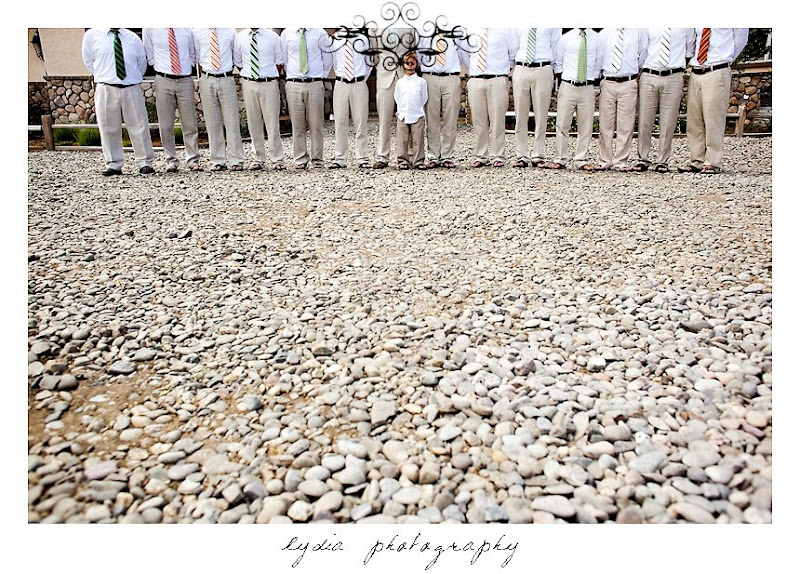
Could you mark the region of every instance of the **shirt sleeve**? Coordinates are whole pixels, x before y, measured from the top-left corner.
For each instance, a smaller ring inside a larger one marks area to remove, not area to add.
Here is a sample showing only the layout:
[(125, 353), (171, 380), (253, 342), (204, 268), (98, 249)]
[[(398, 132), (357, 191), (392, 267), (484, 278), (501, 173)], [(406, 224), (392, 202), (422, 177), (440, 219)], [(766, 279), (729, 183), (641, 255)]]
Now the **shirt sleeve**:
[(330, 51), (322, 48), (327, 48), (326, 44), (330, 42), (329, 36), (325, 30), (320, 29), (320, 37), (323, 67), (323, 78), (328, 77), (333, 67), (333, 55)]
[(145, 28), (143, 31), (143, 42), (146, 56), (148, 64), (154, 65), (154, 56), (153, 41), (152, 37), (153, 31), (149, 28)]
[(595, 78), (600, 78), (601, 76), (603, 60), (603, 56), (605, 52), (605, 44), (596, 35), (597, 43), (597, 49), (595, 52), (595, 59), (591, 76)]
[(562, 33), (557, 39), (555, 43), (554, 58), (552, 67), (555, 74), (560, 74), (563, 70), (563, 64), (565, 45), (564, 36)]
[(144, 75), (147, 69), (147, 60), (143, 43), (142, 41), (135, 33), (131, 32), (131, 39), (133, 44), (136, 48), (136, 57), (137, 65), (142, 75)]
[(508, 49), (510, 68), (514, 69), (513, 68), (515, 64), (516, 55), (520, 47), (519, 34), (515, 29), (506, 29), (506, 34)]
[(696, 44), (696, 32), (694, 28), (686, 28), (686, 60), (691, 59), (694, 55)]
[(639, 40), (638, 45), (639, 52), (638, 69), (640, 73), (647, 58), (648, 48), (648, 40), (647, 29), (642, 28), (638, 30), (638, 36)]
[(238, 34), (234, 37), (233, 50), (233, 63), (241, 72), (242, 66), (242, 62), (241, 39)]
[(93, 41), (94, 33), (90, 30), (84, 34), (82, 45), (82, 56), (84, 64), (91, 74), (94, 75), (94, 67), (93, 69), (94, 59)]
[(734, 54), (733, 58), (734, 60), (740, 55), (747, 43), (749, 34), (749, 28), (733, 28), (734, 44)]
[(422, 88), (421, 93), (421, 102), (423, 109), (426, 104), (428, 100), (428, 97), (427, 82), (423, 80), (421, 84)]
[(194, 34), (191, 29), (187, 29), (187, 33), (189, 34), (189, 60), (192, 65), (196, 65), (198, 60), (197, 59), (197, 51), (195, 47)]
[(276, 65), (285, 65), (285, 60), (280, 39), (277, 34), (274, 36), (273, 49), (273, 57)]

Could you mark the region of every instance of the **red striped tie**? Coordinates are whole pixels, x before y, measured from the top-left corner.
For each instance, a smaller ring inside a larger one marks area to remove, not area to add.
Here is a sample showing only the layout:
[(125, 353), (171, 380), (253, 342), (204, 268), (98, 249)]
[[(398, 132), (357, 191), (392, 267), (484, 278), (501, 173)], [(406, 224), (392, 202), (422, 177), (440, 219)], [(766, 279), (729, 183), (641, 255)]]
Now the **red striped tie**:
[(211, 64), (214, 70), (219, 70), (221, 66), (220, 61), (219, 45), (216, 30), (216, 28), (212, 29), (210, 44), (210, 56)]
[(168, 37), (170, 53), (171, 64), (172, 74), (179, 75), (181, 71), (180, 59), (179, 56), (177, 43), (175, 35), (173, 28), (168, 28)]
[(697, 59), (698, 63), (701, 64), (705, 63), (707, 59), (710, 41), (711, 28), (704, 28), (701, 36)]
[(483, 28), (480, 39), (481, 41), (480, 48), (477, 56), (478, 60), (477, 66), (479, 71), (484, 72), (487, 66), (488, 35), (488, 28)]

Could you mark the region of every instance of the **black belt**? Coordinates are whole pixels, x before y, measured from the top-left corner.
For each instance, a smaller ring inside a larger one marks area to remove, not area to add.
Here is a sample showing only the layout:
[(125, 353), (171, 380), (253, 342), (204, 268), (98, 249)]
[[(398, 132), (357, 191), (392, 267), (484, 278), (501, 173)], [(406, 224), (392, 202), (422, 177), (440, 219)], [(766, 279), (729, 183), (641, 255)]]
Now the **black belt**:
[(351, 79), (347, 79), (342, 77), (336, 77), (336, 81), (342, 82), (345, 83), (354, 83), (359, 82), (365, 79), (367, 77), (363, 75), (361, 76), (355, 77)]
[(562, 80), (562, 81), (578, 87), (589, 85), (593, 83), (592, 81), (585, 81), (581, 82), (565, 79)]
[(692, 73), (700, 75), (704, 74), (718, 70), (727, 68), (731, 65), (728, 62), (723, 64), (719, 64), (712, 66), (704, 68), (692, 67)]
[(286, 81), (293, 82), (307, 83), (311, 82), (322, 81), (322, 78), (286, 78)]
[(506, 74), (484, 74), (482, 75), (477, 75), (471, 76), (471, 78), (482, 79), (490, 79), (497, 78), (501, 77), (506, 78), (509, 76)]
[(168, 78), (169, 79), (177, 80), (191, 77), (191, 75), (177, 75), (167, 74), (162, 72), (156, 71), (156, 75), (157, 75)]
[(627, 76), (615, 77), (603, 76), (603, 79), (606, 80), (614, 82), (626, 82), (637, 78), (637, 75), (629, 75)]
[(240, 76), (240, 79), (246, 80), (254, 82), (267, 82), (271, 81), (279, 79), (277, 78), (279, 77), (252, 78), (248, 77)]
[(113, 87), (120, 88), (126, 88), (139, 85), (140, 84), (129, 84), (125, 85), (121, 84), (115, 84), (103, 82), (98, 82), (101, 84)]
[(203, 73), (204, 74), (211, 77), (230, 77), (234, 76), (232, 71), (216, 74), (218, 73), (211, 73), (204, 70)]
[(678, 68), (658, 71), (650, 68), (643, 68), (642, 72), (659, 76), (667, 76), (675, 73), (682, 72), (686, 69), (684, 68)]
[(460, 75), (460, 72), (449, 72), (451, 73), (443, 72), (422, 72), (423, 75), (430, 75), (440, 77), (447, 77), (451, 76)]
[(523, 62), (516, 61), (515, 64), (518, 65), (526, 67), (535, 68), (547, 66), (551, 64), (551, 62), (547, 61), (527, 63)]

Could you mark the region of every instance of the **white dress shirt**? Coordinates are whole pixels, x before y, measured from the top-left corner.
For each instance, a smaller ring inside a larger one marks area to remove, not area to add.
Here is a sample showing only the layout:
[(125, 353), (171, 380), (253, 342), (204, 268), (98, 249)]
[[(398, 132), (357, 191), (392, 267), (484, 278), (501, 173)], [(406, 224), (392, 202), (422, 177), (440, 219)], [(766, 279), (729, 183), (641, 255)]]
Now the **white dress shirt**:
[[(197, 60), (203, 72), (207, 72), (213, 74), (221, 74), (233, 71), (233, 50), (236, 33), (235, 28), (195, 28), (193, 31)], [(218, 40), (220, 68), (216, 69), (212, 66), (211, 61), (210, 45), (212, 30), (216, 30)]]
[(481, 38), (484, 28), (470, 29), (469, 57), (468, 74), (472, 76), (489, 75), (508, 75), (514, 64), (514, 60), (518, 47), (518, 36), (513, 30), (502, 28), (489, 28), (486, 61), (486, 66), (483, 71), (478, 68), (478, 56), (481, 44)]
[[(558, 41), (561, 36), (561, 28), (536, 28), (536, 36), (533, 62), (554, 62)], [(519, 47), (515, 57), (515, 61), (529, 63), (527, 55), (529, 28), (521, 28), (516, 31), (518, 40)]]
[[(573, 28), (562, 35), (558, 43), (553, 67), (554, 73), (560, 73), (563, 80), (576, 81), (580, 43), (580, 28)], [(602, 44), (598, 34), (593, 30), (586, 27), (587, 65), (587, 81), (595, 80), (600, 76), (602, 60)]]
[(397, 117), (406, 124), (413, 124), (426, 114), (424, 108), (428, 98), (427, 87), (427, 82), (415, 73), (411, 75), (405, 75), (396, 81), (394, 96), (397, 107)]
[(323, 78), (328, 76), (332, 67), (331, 40), (327, 33), (322, 28), (306, 28), (305, 32), (309, 70), (305, 74), (300, 71), (300, 28), (291, 29), (287, 28), (280, 35), (287, 78)]
[(694, 67), (709, 67), (717, 64), (730, 63), (739, 55), (747, 43), (749, 32), (749, 28), (711, 28), (709, 46), (706, 60), (702, 65), (698, 63), (697, 56), (700, 46), (703, 28), (695, 28), (696, 39), (694, 52), (689, 64)]
[(671, 28), (668, 61), (664, 67), (660, 62), (661, 58), (661, 38), (666, 28), (647, 28), (648, 46), (646, 59), (643, 67), (659, 71), (686, 67), (687, 59), (691, 57), (694, 49), (695, 35), (693, 28)]
[(95, 82), (119, 85), (131, 85), (141, 83), (147, 66), (147, 61), (143, 43), (135, 33), (123, 28), (118, 29), (123, 52), (126, 76), (122, 79), (118, 78), (116, 72), (116, 61), (114, 47), (114, 35), (109, 28), (92, 28), (85, 33), (82, 43), (82, 55), (84, 63), (94, 78)]
[[(604, 28), (599, 34), (602, 44), (602, 74), (607, 77), (617, 77), (638, 75), (644, 63), (647, 53), (647, 31), (643, 28)], [(613, 69), (613, 62), (614, 46), (619, 30), (622, 30), (622, 45), (621, 64), (618, 70)]]
[(425, 54), (425, 50), (438, 50), (436, 37), (432, 38), (425, 36), (420, 38), (418, 55), (419, 59), (419, 66), (422, 73), (461, 73), (462, 65), (466, 68), (469, 64), (469, 56), (459, 45), (457, 40), (452, 38), (444, 38), (446, 45), (444, 52), (445, 58), (445, 64), (441, 65), (437, 63), (437, 54)]
[(179, 55), (180, 70), (177, 74), (172, 70), (171, 55), (169, 41), (168, 28), (144, 28), (143, 33), (143, 41), (148, 63), (158, 72), (173, 75), (190, 75), (192, 67), (196, 61), (196, 56), (193, 36), (190, 28), (173, 28)]
[[(370, 49), (370, 43), (368, 38), (361, 33), (357, 36), (349, 39), (352, 45), (353, 67), (352, 72), (353, 78), (362, 76), (367, 77), (372, 72), (372, 67), (367, 57), (359, 52), (364, 52)], [(333, 67), (337, 78), (342, 78), (346, 77), (346, 39), (333, 39), (332, 47), (326, 49), (333, 50)]]
[[(283, 53), (279, 36), (274, 31), (263, 28), (258, 28), (254, 34), (252, 29), (248, 28), (237, 33), (234, 44), (233, 57), (234, 64), (240, 71), (240, 76), (253, 79), (278, 77), (277, 65), (283, 65)], [(252, 73), (251, 46), (253, 34), (255, 35), (258, 48), (258, 76), (254, 78)]]

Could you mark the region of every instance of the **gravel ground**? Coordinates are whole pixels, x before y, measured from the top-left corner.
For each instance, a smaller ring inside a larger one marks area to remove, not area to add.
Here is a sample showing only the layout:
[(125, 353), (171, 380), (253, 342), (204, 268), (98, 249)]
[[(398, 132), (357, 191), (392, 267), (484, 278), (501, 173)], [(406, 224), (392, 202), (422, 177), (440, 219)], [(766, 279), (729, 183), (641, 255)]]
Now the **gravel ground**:
[[(585, 173), (512, 168), (467, 169), (473, 134), (469, 127), (459, 128), (458, 169), (420, 172), (344, 170), (165, 174), (163, 156), (158, 154), (155, 177), (135, 174), (131, 155), (122, 178), (103, 178), (100, 152), (31, 153), (28, 157), (28, 521), (39, 523), (273, 523), (289, 522), (506, 523), (772, 523), (772, 138), (726, 139), (723, 175)], [(673, 168), (687, 161), (686, 139), (675, 140)], [(326, 159), (333, 157), (331, 128), (326, 133)]]

